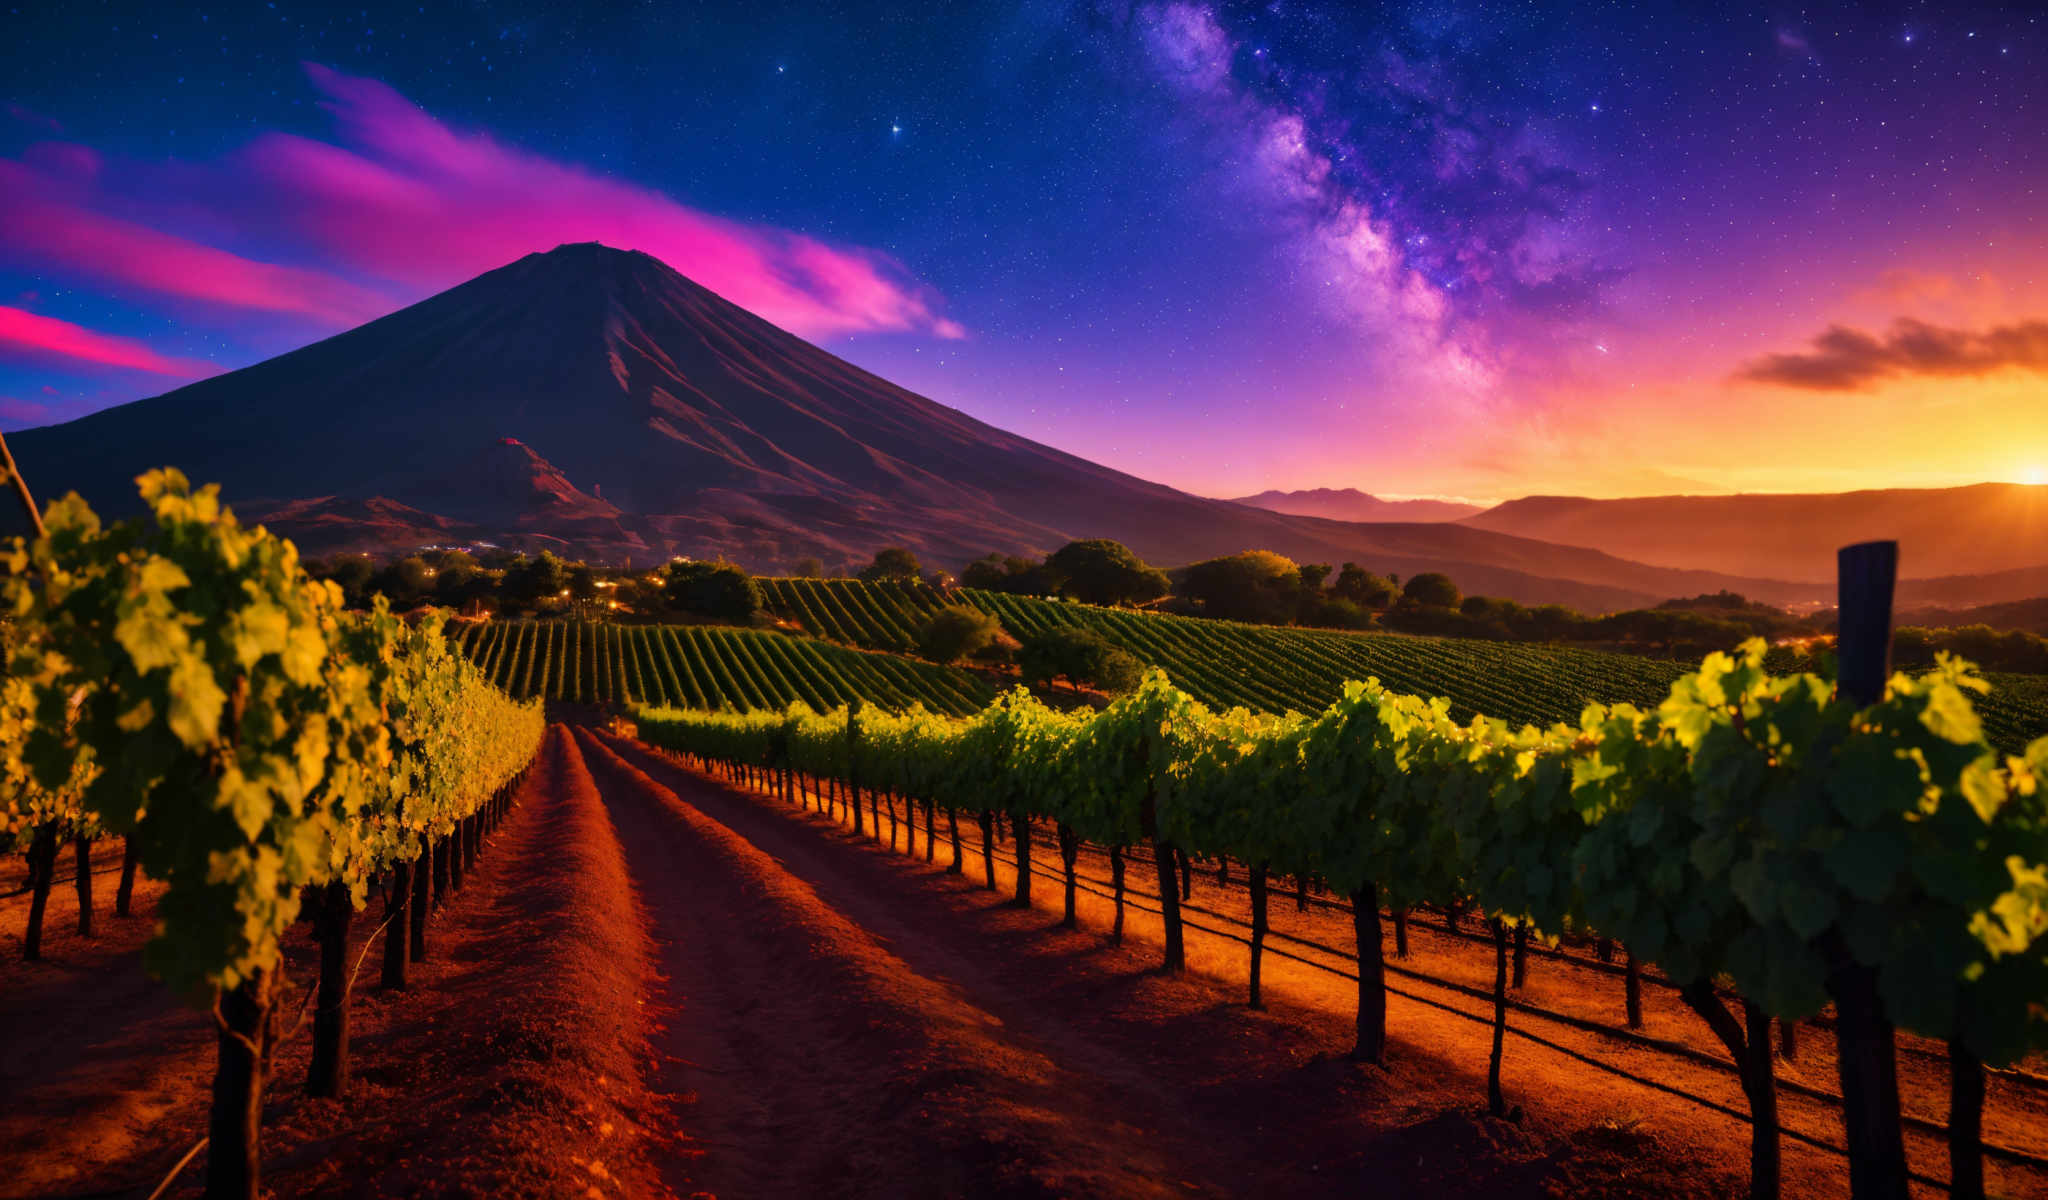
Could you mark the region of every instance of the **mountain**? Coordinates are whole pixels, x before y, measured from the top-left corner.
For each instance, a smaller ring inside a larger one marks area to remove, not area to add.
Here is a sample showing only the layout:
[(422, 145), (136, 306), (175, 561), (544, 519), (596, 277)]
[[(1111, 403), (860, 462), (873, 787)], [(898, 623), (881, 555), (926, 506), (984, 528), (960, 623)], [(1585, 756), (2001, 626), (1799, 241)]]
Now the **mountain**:
[[(1991, 484), (1955, 488), (1870, 490), (1835, 494), (1755, 494), (1720, 496), (1670, 496), (1614, 500), (1538, 496), (1510, 501), (1461, 522), (1468, 527), (1593, 548), (1641, 562), (1824, 583), (1832, 578), (1835, 548), (1859, 541), (1885, 538), (1899, 540), (1901, 578), (1927, 580), (1949, 576), (1984, 576), (2048, 566), (2048, 485)], [(2041, 590), (2006, 592), (1997, 580), (1984, 580), (1997, 594), (1964, 590), (1961, 602), (1981, 603), (2039, 595)]]
[(1270, 490), (1235, 499), (1231, 502), (1281, 513), (1355, 522), (1432, 522), (1456, 520), (1483, 512), (1483, 506), (1427, 499), (1399, 501), (1386, 500), (1351, 488), (1340, 489), (1318, 488), (1293, 491)]
[(955, 566), (989, 551), (1044, 552), (1077, 537), (1112, 536), (1165, 566), (1256, 547), (1315, 562), (1357, 561), (1381, 572), (1447, 571), (1467, 591), (1601, 611), (1727, 588), (1783, 603), (1817, 596), (1816, 589), (1718, 573), (1647, 566), (1603, 553), (1463, 525), (1410, 522), (1362, 524), (1283, 514), (1187, 495), (1000, 430), (880, 379), (756, 317), (644, 254), (580, 243), (534, 254), (358, 328), (241, 370), (10, 439), (30, 482), (45, 496), (77, 489), (105, 514), (135, 511), (132, 477), (150, 466), (175, 463), (196, 481), (219, 481), (230, 504), (301, 541), (308, 553), (477, 539), (612, 560), (722, 555), (760, 570), (786, 569), (808, 555), (834, 566), (865, 561), (881, 545), (905, 544), (936, 565)]

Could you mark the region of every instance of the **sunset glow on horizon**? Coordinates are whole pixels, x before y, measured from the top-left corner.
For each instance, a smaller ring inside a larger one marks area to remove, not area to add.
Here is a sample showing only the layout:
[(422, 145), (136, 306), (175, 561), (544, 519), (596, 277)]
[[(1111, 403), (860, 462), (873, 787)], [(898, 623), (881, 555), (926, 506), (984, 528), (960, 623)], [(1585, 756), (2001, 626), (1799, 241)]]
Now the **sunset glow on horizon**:
[[(1993, 481), (2048, 484), (2048, 29), (2038, 12), (1978, 12), (1896, 26), (1849, 8), (1681, 25), (1647, 10), (1580, 11), (1572, 23), (1504, 10), (1177, 3), (956, 11), (927, 28), (856, 15), (835, 26), (775, 13), (652, 16), (596, 32), (533, 13), (208, 16), (138, 10), (108, 31), (52, 11), (2, 17), (15, 44), (45, 47), (0, 97), (0, 429), (52, 423), (258, 361), (362, 323), (534, 251), (586, 239), (647, 251), (718, 293), (910, 389), (1071, 453), (1208, 496), (1315, 487), (1492, 502), (1528, 494), (1635, 495), (1944, 486)], [(593, 78), (591, 56), (635, 65)]]

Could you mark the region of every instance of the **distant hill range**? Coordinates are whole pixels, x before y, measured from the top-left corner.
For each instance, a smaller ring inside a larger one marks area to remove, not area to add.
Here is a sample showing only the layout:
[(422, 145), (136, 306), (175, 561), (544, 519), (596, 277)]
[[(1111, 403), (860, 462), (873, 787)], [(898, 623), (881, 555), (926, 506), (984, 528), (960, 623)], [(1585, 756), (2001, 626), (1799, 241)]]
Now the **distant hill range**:
[(1318, 488), (1292, 491), (1271, 490), (1237, 498), (1233, 502), (1280, 513), (1354, 522), (1445, 522), (1475, 515), (1483, 511), (1485, 506), (1429, 499), (1388, 500), (1353, 489)]
[[(2048, 485), (1989, 484), (1943, 489), (1889, 489), (1830, 494), (1751, 494), (1720, 496), (1672, 496), (1605, 500), (1537, 495), (1504, 503), (1460, 522), (1468, 527), (1596, 549), (1646, 563), (1824, 583), (1832, 579), (1835, 548), (1858, 541), (1889, 538), (1899, 541), (1901, 577), (1920, 581), (1949, 576), (1981, 577), (2048, 567)], [(1979, 603), (2045, 594), (2047, 587), (2012, 594), (2016, 578), (1957, 581), (1967, 595), (1943, 602)], [(1989, 596), (1973, 590), (1979, 586), (2002, 594)]]
[(2048, 635), (2048, 595), (2025, 600), (1965, 607), (1930, 606), (1901, 609), (1896, 616), (1898, 624), (1930, 627), (1959, 626), (1980, 624), (2003, 630), (2019, 630)]
[[(31, 485), (44, 497), (79, 490), (105, 515), (136, 511), (132, 477), (153, 465), (176, 464), (198, 482), (218, 482), (236, 510), (300, 541), (308, 553), (483, 541), (612, 561), (724, 556), (760, 571), (782, 571), (813, 555), (830, 567), (866, 561), (878, 547), (898, 543), (949, 569), (987, 552), (1045, 552), (1077, 537), (1115, 537), (1162, 566), (1258, 547), (1314, 562), (1356, 561), (1384, 573), (1447, 572), (1467, 591), (1599, 612), (1725, 589), (1779, 604), (1827, 598), (1828, 589), (1785, 579), (1825, 580), (1833, 542), (1804, 557), (1787, 546), (1770, 574), (1689, 568), (1695, 535), (1676, 524), (1625, 557), (1561, 516), (1540, 534), (1517, 530), (1514, 504), (1457, 523), (1408, 521), (1368, 523), (1287, 514), (1178, 492), (1006, 432), (880, 379), (731, 304), (645, 254), (578, 243), (531, 255), (359, 328), (229, 374), (9, 439)], [(1981, 603), (2046, 593), (1973, 595)]]

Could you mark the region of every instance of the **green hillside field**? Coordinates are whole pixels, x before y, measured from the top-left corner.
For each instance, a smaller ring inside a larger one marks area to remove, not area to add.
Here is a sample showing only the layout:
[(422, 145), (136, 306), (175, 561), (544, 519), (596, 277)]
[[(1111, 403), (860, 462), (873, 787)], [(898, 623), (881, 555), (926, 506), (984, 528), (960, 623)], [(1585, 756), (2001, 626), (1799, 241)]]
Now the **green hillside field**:
[[(1161, 666), (1178, 685), (1211, 707), (1314, 712), (1336, 700), (1346, 680), (1374, 677), (1400, 691), (1448, 698), (1459, 720), (1481, 713), (1515, 722), (1574, 721), (1588, 702), (1628, 702), (1651, 708), (1663, 700), (1672, 682), (1698, 664), (1567, 646), (1266, 626), (1093, 606), (972, 589), (943, 592), (923, 584), (873, 583), (844, 579), (764, 579), (760, 581), (771, 611), (817, 636), (851, 646), (905, 653), (915, 645), (916, 632), (930, 612), (948, 603), (968, 603), (997, 616), (1012, 635), (1021, 638), (1060, 624), (1089, 627), (1149, 665)], [(2048, 731), (2048, 676), (1992, 673), (1993, 692), (1977, 704), (1993, 743), (2012, 751)]]

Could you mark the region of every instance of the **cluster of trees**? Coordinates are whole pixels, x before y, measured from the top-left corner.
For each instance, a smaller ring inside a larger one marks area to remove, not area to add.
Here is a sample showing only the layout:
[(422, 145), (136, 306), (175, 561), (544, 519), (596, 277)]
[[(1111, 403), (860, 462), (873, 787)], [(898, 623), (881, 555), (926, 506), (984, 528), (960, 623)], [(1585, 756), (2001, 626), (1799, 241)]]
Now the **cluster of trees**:
[(1175, 609), (1186, 614), (1268, 624), (1297, 624), (1331, 628), (1358, 629), (1372, 625), (1375, 612), (1402, 605), (1457, 606), (1457, 588), (1447, 577), (1435, 573), (1413, 576), (1404, 587), (1397, 577), (1378, 575), (1350, 561), (1335, 569), (1329, 564), (1301, 564), (1271, 551), (1247, 551), (1190, 564), (1175, 573)]
[(919, 654), (928, 660), (944, 665), (970, 658), (998, 659), (1008, 652), (1004, 630), (996, 617), (970, 605), (961, 604), (946, 606), (935, 611), (919, 633)]
[(1085, 685), (1113, 695), (1132, 691), (1143, 678), (1144, 666), (1133, 656), (1092, 630), (1075, 627), (1058, 627), (1027, 637), (1017, 654), (1022, 681), (1031, 686), (1050, 686), (1063, 677), (1075, 691)]
[(752, 574), (730, 563), (681, 560), (670, 563), (663, 573), (662, 598), (665, 606), (671, 610), (739, 624), (751, 623), (755, 615), (765, 607), (762, 593)]
[(1087, 539), (1066, 544), (1040, 563), (1020, 556), (991, 554), (966, 565), (961, 574), (962, 586), (1028, 595), (1062, 596), (1086, 603), (1107, 606), (1144, 605), (1166, 596), (1172, 585), (1166, 573), (1149, 565), (1121, 543), (1107, 539)]
[(598, 599), (601, 578), (635, 579), (607, 569), (565, 560), (547, 551), (531, 557), (518, 552), (488, 551), (480, 555), (454, 549), (399, 558), (379, 565), (366, 555), (342, 555), (306, 564), (311, 575), (339, 583), (350, 608), (366, 608), (381, 594), (398, 611), (426, 604), (462, 609), (479, 604), (507, 615), (551, 609), (564, 600), (588, 602)]
[(1581, 642), (1638, 647), (1692, 656), (1729, 648), (1753, 637), (1773, 638), (1807, 630), (1805, 624), (1774, 608), (1770, 619), (1753, 614), (1664, 606), (1590, 617), (1562, 605), (1525, 606), (1499, 597), (1465, 596), (1452, 606), (1401, 604), (1381, 618), (1387, 627), (1409, 632), (1508, 641)]
[[(1591, 617), (1559, 604), (1528, 606), (1496, 597), (1465, 596), (1449, 576), (1431, 571), (1406, 578), (1377, 574), (1357, 564), (1302, 564), (1270, 551), (1253, 550), (1189, 564), (1168, 575), (1112, 539), (1071, 542), (1042, 560), (992, 553), (963, 567), (962, 586), (1034, 596), (1058, 596), (1101, 606), (1155, 605), (1183, 614), (1258, 623), (1356, 629), (1378, 626), (1406, 632), (1493, 640), (1589, 643), (1693, 657), (1752, 639), (1825, 638), (1834, 628), (1832, 609), (1800, 617), (1729, 591), (1668, 600), (1658, 606)], [(652, 575), (565, 560), (551, 553), (446, 550), (378, 563), (360, 554), (309, 562), (310, 574), (338, 582), (350, 608), (368, 608), (380, 594), (398, 611), (428, 604), (511, 615), (560, 612), (600, 616), (618, 612), (753, 624), (765, 604), (752, 575), (731, 563), (678, 560)], [(2048, 637), (1976, 624), (1953, 628), (1900, 627), (1895, 652), (1904, 665), (1930, 665), (1938, 651), (1950, 651), (1994, 670), (2048, 673)], [(1007, 662), (1022, 651), (991, 617), (963, 605), (932, 622), (921, 652), (935, 661)], [(865, 581), (948, 586), (944, 573), (928, 573), (910, 549), (889, 546), (857, 573)], [(1113, 690), (1119, 663), (1092, 674), (1054, 670), (1044, 678), (1066, 678)], [(823, 568), (807, 559), (798, 573), (814, 577)]]
[(919, 635), (919, 653), (935, 663), (952, 664), (969, 658), (991, 664), (1015, 661), (1026, 685), (1050, 687), (1062, 679), (1075, 691), (1085, 686), (1113, 695), (1131, 690), (1142, 679), (1143, 665), (1133, 656), (1092, 630), (1063, 626), (1029, 635), (1020, 643), (1009, 637), (996, 616), (968, 604), (944, 606), (931, 614)]
[(1895, 659), (1901, 666), (1922, 667), (1932, 664), (1938, 652), (1945, 651), (1956, 654), (1987, 669), (2014, 672), (2048, 674), (2048, 637), (2020, 630), (1999, 630), (1980, 623), (1952, 628), (1901, 627), (1895, 631), (1893, 645)]
[(695, 616), (741, 624), (751, 623), (764, 605), (760, 590), (750, 573), (729, 563), (676, 560), (659, 572), (637, 572), (564, 559), (546, 550), (531, 556), (519, 552), (448, 550), (405, 557), (379, 564), (364, 555), (343, 555), (307, 563), (309, 574), (341, 585), (347, 607), (366, 610), (381, 595), (399, 612), (428, 604), (473, 611), (483, 609), (505, 616), (535, 614), (601, 617), (627, 612), (660, 617)]

